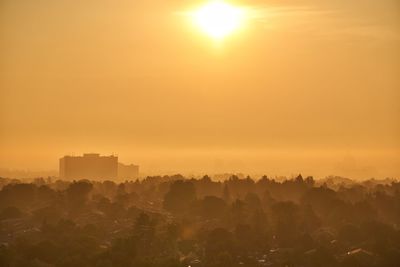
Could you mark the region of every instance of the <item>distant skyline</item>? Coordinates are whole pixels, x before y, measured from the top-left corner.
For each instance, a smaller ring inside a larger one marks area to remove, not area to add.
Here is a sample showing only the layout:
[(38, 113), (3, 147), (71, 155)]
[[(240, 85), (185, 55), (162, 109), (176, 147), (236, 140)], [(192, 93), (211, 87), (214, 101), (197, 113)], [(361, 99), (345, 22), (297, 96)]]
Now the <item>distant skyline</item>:
[(20, 0), (2, 0), (0, 8), (0, 169), (57, 170), (59, 158), (65, 155), (93, 152), (104, 154), (117, 153), (123, 162), (135, 162), (145, 174), (178, 173), (191, 174), (241, 172), (248, 174), (289, 175), (299, 173), (316, 176), (339, 175), (354, 178), (369, 178), (400, 177), (400, 3), (396, 0), (339, 0), (226, 1), (249, 11), (246, 25), (217, 44), (197, 29), (183, 14), (208, 1), (137, 1)]

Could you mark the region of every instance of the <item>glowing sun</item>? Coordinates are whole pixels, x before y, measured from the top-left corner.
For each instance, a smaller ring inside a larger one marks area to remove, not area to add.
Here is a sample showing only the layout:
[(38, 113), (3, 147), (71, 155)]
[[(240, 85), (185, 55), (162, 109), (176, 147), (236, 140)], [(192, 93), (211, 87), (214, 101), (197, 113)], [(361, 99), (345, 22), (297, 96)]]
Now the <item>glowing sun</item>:
[(205, 33), (214, 39), (219, 40), (231, 34), (239, 28), (243, 22), (244, 18), (244, 11), (241, 7), (236, 7), (223, 1), (214, 0), (210, 2), (196, 10), (191, 14), (195, 24)]

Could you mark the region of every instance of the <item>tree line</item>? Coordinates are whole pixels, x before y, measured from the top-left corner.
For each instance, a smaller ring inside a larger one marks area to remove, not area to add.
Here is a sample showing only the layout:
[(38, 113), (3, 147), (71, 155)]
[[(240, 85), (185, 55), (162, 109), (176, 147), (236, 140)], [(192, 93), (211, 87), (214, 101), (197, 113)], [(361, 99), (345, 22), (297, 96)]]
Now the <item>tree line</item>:
[(64, 181), (39, 178), (30, 183), (14, 180), (0, 179), (0, 266), (9, 267), (51, 267), (86, 266), (91, 267), (128, 266), (177, 266), (336, 266), (400, 266), (400, 183), (395, 181), (382, 181), (372, 180), (361, 182), (349, 181), (336, 177), (317, 182), (311, 177), (304, 178), (300, 175), (280, 182), (265, 176), (255, 180), (250, 177), (241, 178), (234, 175), (223, 181), (213, 181), (208, 175), (198, 180), (177, 175), (149, 177), (145, 179), (120, 183), (109, 181)]

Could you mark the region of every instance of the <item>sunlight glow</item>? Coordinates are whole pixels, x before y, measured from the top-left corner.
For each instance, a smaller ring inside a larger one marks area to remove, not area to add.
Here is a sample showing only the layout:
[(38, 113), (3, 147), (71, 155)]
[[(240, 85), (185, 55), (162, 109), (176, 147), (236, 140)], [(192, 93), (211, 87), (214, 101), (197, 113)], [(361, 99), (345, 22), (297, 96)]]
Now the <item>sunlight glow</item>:
[(192, 17), (196, 25), (205, 33), (214, 39), (219, 40), (231, 34), (240, 27), (243, 22), (244, 18), (244, 9), (234, 6), (223, 1), (211, 1), (194, 12), (193, 11)]

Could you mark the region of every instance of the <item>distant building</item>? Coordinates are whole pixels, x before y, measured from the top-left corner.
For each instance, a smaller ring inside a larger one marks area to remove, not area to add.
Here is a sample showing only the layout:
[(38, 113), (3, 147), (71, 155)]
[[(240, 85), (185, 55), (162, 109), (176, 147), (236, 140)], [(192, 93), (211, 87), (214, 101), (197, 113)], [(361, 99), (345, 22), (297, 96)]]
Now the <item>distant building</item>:
[(100, 156), (100, 154), (91, 153), (89, 154), (83, 154), (83, 156), (65, 156), (60, 159), (59, 168), (59, 175), (61, 179), (74, 180), (84, 179), (95, 180), (105, 180), (126, 179), (136, 179), (139, 175), (139, 166), (131, 164), (132, 165), (125, 165), (121, 163), (118, 163), (118, 157), (113, 155), (109, 156)]
[(66, 156), (60, 159), (60, 178), (65, 179), (90, 179), (94, 180), (103, 179), (116, 179), (118, 176), (118, 157), (114, 156), (101, 156), (98, 154), (85, 154), (82, 156)]
[(129, 165), (121, 164), (123, 163), (118, 163), (118, 178), (121, 179), (127, 179), (125, 180), (133, 179), (137, 179), (139, 176), (139, 166), (133, 164)]
[(60, 159), (60, 179), (73, 180), (85, 179), (94, 180), (104, 180), (127, 179), (137, 179), (139, 176), (139, 166), (131, 164), (132, 165), (125, 165), (121, 163), (118, 163), (118, 156), (101, 156), (98, 154), (90, 153), (92, 154), (83, 154), (83, 156), (66, 156)]

